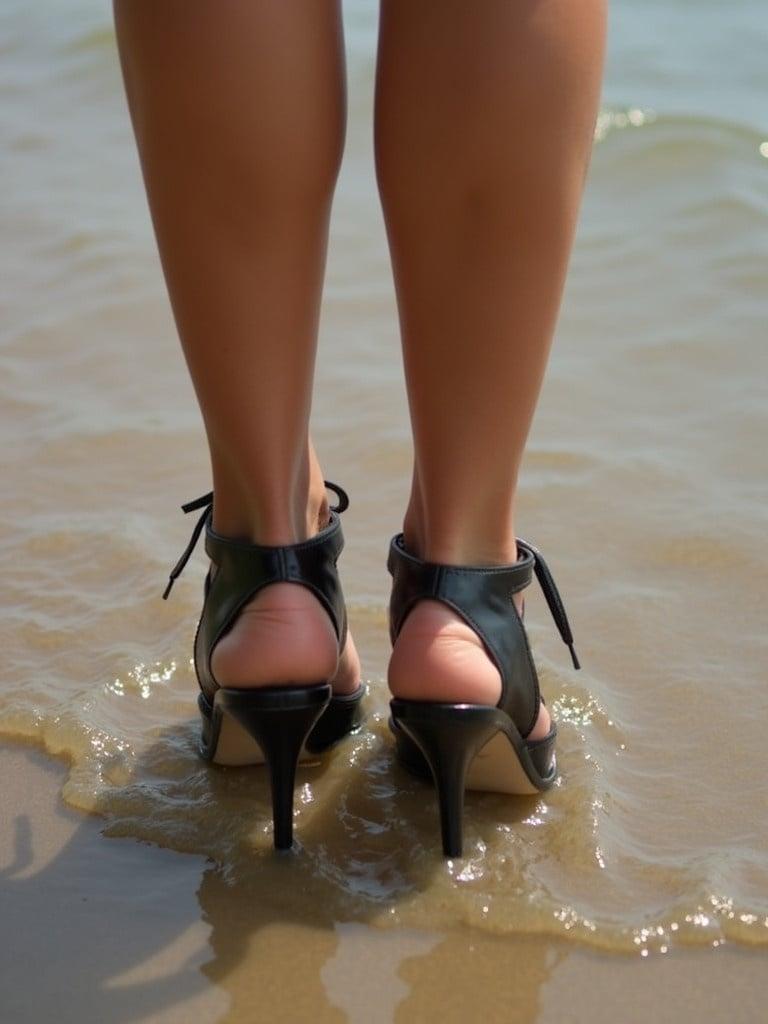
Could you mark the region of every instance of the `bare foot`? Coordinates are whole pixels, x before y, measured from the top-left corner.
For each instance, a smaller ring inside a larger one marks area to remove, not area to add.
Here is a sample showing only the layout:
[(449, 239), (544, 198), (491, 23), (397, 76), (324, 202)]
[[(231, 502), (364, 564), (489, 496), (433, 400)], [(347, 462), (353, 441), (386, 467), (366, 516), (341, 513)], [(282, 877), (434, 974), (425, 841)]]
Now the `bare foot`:
[[(501, 695), (501, 678), (498, 670), (488, 655), (480, 638), (468, 624), (442, 602), (425, 599), (418, 603), (408, 615), (396, 640), (389, 665), (388, 681), (391, 692), (399, 698), (432, 701), (461, 702), (496, 705)], [(535, 740), (545, 737), (550, 729), (550, 715), (545, 705), (541, 704), (536, 724), (526, 739)], [(513, 595), (518, 614), (522, 614), (523, 594)]]

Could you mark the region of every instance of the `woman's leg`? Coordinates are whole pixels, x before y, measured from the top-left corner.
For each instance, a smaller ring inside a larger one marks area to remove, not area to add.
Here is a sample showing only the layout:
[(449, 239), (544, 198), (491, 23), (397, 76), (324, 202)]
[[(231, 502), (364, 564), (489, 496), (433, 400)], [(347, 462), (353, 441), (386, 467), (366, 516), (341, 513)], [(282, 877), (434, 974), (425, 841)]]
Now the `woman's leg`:
[[(157, 3), (115, 0), (115, 20), (125, 82), (158, 244), (178, 329), (203, 416), (210, 449), (215, 496), (214, 526), (220, 533), (267, 544), (291, 543), (314, 535), (329, 519), (322, 474), (308, 434), (320, 299), (325, 266), (328, 220), (344, 140), (345, 90), (342, 27), (338, 0), (163, 0)], [(334, 675), (337, 692), (355, 689), (360, 669), (351, 639), (337, 668), (336, 640), (328, 615), (306, 587), (276, 583), (260, 593), (215, 650), (212, 668), (219, 682), (234, 685), (313, 680)]]
[[(375, 124), (377, 169), (394, 270), (415, 451), (412, 491), (404, 522), (405, 543), (417, 556), (437, 562), (498, 564), (516, 561), (514, 506), (518, 470), (542, 380), (558, 312), (590, 154), (600, 94), (605, 38), (606, 0), (418, 0), (382, 0)], [(390, 688), (400, 697), (497, 703), (501, 680), (476, 634), (444, 605), (424, 600), (409, 615), (395, 645), (389, 671)], [(544, 707), (531, 737), (545, 736), (550, 722)]]

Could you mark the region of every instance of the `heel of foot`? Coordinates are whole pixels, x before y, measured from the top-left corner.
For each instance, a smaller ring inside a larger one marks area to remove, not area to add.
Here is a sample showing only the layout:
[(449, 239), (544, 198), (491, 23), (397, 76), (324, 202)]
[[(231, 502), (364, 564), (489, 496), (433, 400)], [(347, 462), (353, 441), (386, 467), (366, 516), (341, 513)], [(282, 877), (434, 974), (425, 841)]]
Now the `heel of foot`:
[[(440, 602), (423, 600), (411, 611), (401, 629), (394, 646), (388, 670), (388, 683), (393, 696), (405, 699), (457, 703), (471, 703), (495, 706), (501, 698), (501, 676), (479, 637), (469, 625), (447, 606)], [(548, 710), (541, 704), (537, 721), (529, 736), (531, 740), (543, 738), (549, 733), (551, 722)]]
[(265, 588), (243, 609), (232, 627), (217, 644), (211, 657), (211, 669), (219, 686), (242, 687), (265, 685), (307, 684), (333, 678), (338, 666), (338, 647), (334, 628), (326, 611), (306, 587), (289, 583), (277, 583)]

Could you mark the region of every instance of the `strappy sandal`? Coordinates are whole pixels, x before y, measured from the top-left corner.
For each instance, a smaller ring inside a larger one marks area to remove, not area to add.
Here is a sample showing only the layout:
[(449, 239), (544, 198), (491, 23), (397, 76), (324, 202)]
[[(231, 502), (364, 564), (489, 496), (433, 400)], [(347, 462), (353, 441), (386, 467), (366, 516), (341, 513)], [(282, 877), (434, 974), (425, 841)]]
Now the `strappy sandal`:
[(204, 509), (185, 551), (171, 572), (163, 597), (167, 600), (174, 582), (182, 572), (204, 528), (205, 549), (215, 569), (205, 577), (203, 606), (194, 641), (194, 664), (200, 688), (198, 703), (202, 721), (199, 752), (203, 758), (223, 765), (267, 764), (270, 775), (273, 807), (274, 846), (286, 850), (292, 846), (293, 796), (297, 762), (314, 759), (358, 727), (361, 720), (362, 683), (352, 695), (334, 695), (327, 679), (303, 686), (284, 685), (237, 688), (219, 686), (211, 672), (211, 658), (217, 642), (231, 629), (240, 611), (263, 587), (279, 581), (303, 584), (318, 598), (330, 617), (342, 652), (347, 637), (347, 614), (336, 564), (344, 544), (340, 515), (350, 504), (344, 489), (326, 480), (325, 485), (336, 493), (339, 505), (331, 506), (329, 524), (310, 540), (281, 546), (259, 545), (223, 537), (212, 529), (213, 492), (181, 506), (185, 513)]
[(541, 698), (538, 679), (523, 623), (511, 598), (530, 584), (534, 571), (563, 640), (569, 648), (575, 669), (580, 668), (565, 610), (552, 576), (538, 550), (518, 538), (518, 562), (502, 566), (459, 566), (425, 562), (406, 551), (402, 532), (391, 539), (387, 565), (393, 581), (389, 610), (390, 638), (393, 646), (409, 612), (420, 599), (442, 601), (466, 621), (480, 637), (501, 674), (502, 692), (497, 706), (392, 699), (390, 726), (395, 736), (398, 761), (415, 774), (434, 780), (439, 801), (443, 850), (447, 857), (461, 856), (464, 788), (514, 794), (531, 794), (548, 790), (557, 777), (555, 746), (557, 731), (554, 721), (547, 736), (537, 741), (526, 740), (537, 720)]

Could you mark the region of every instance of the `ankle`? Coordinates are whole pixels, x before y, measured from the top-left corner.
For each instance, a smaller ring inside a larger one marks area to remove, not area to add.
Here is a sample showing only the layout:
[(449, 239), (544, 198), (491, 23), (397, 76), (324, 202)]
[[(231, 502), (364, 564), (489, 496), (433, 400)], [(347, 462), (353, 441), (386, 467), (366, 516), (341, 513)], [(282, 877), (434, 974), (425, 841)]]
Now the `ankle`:
[(301, 542), (314, 536), (330, 522), (330, 506), (322, 478), (312, 480), (300, 486), (282, 489), (272, 484), (260, 488), (251, 486), (238, 487), (227, 477), (214, 472), (214, 497), (212, 527), (215, 531), (224, 536), (262, 545), (283, 545)]
[(430, 500), (422, 484), (419, 473), (414, 469), (410, 497), (403, 521), (403, 534), (407, 550), (423, 560), (441, 564), (466, 565), (509, 565), (517, 561), (518, 556), (514, 525), (515, 490), (514, 483), (491, 487), (489, 493), (478, 494), (478, 486), (470, 489), (474, 499), (469, 503), (464, 499), (462, 488), (458, 488), (449, 501), (445, 496), (435, 496)]
[(405, 547), (412, 554), (425, 561), (448, 565), (509, 565), (517, 561), (518, 553), (514, 530), (511, 524), (495, 530), (477, 529), (472, 524), (435, 529), (427, 529), (418, 515), (409, 510), (404, 517), (403, 530)]

